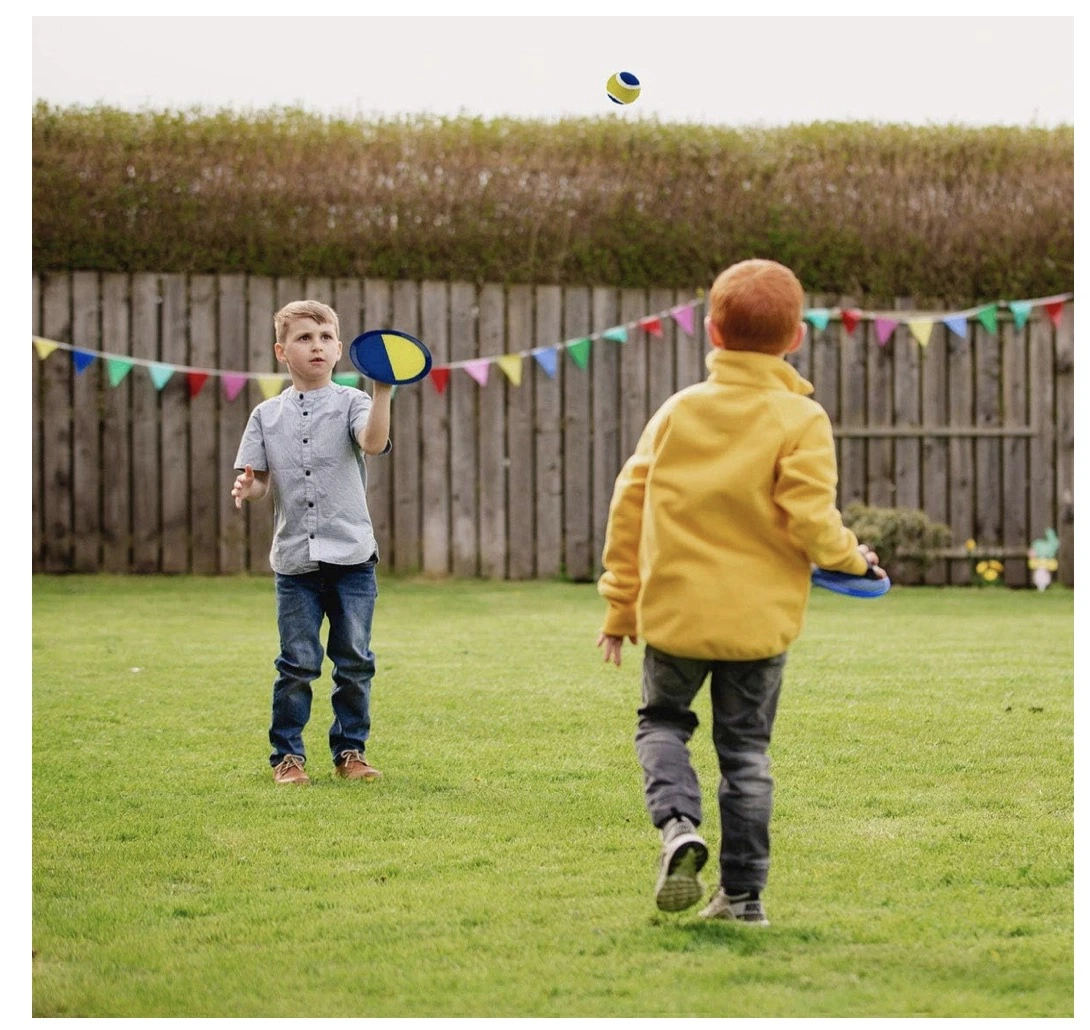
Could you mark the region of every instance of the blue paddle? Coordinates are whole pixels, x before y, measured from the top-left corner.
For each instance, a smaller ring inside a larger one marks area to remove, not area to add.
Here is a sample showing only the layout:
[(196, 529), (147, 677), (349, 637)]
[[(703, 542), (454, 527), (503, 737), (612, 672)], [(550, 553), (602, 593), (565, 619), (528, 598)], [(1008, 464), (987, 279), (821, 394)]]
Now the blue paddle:
[(386, 384), (403, 385), (418, 381), (428, 374), (432, 366), (432, 357), (426, 346), (419, 339), (398, 330), (382, 329), (365, 332), (354, 339), (349, 348), (349, 357), (353, 364), (362, 374), (375, 381)]
[(871, 574), (866, 574), (861, 576), (827, 570), (815, 567), (812, 573), (812, 583), (816, 586), (851, 597), (869, 599), (881, 597), (889, 591), (891, 584), (889, 577), (879, 578)]

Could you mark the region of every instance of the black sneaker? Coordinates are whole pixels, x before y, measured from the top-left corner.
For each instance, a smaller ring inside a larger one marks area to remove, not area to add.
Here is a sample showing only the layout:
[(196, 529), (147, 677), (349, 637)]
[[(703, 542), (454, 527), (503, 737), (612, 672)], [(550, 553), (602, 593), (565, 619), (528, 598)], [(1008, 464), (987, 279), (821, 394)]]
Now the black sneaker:
[(766, 926), (770, 925), (761, 898), (753, 892), (735, 896), (728, 895), (721, 886), (708, 905), (700, 913), (701, 918), (744, 922), (755, 925)]
[(660, 872), (655, 891), (656, 904), (660, 910), (671, 912), (681, 911), (695, 904), (703, 895), (704, 889), (698, 875), (708, 859), (708, 851), (705, 841), (697, 834), (689, 819), (673, 819), (663, 828), (664, 844), (660, 862)]

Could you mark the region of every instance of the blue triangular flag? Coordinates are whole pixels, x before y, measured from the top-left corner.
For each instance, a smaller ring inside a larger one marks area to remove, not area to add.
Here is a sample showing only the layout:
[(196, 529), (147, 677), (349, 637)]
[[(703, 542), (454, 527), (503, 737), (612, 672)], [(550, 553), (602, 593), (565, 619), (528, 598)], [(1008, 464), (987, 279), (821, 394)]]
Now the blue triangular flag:
[(602, 338), (608, 340), (621, 343), (626, 343), (628, 338), (627, 328), (623, 326), (618, 326), (605, 330), (602, 334)]
[(819, 331), (827, 328), (830, 318), (830, 313), (828, 309), (818, 308), (820, 309), (810, 309), (805, 312), (804, 318), (817, 328)]
[(533, 351), (533, 355), (536, 360), (549, 377), (554, 377), (557, 369), (557, 351), (555, 347), (549, 347)]
[(154, 385), (157, 390), (162, 390), (173, 374), (175, 370), (174, 366), (159, 364), (152, 364), (148, 366), (148, 371)]
[(72, 350), (72, 360), (77, 374), (81, 373), (95, 360), (95, 355), (79, 350)]
[(950, 316), (943, 319), (943, 323), (953, 332), (958, 336), (963, 339), (967, 336), (967, 319), (963, 316)]

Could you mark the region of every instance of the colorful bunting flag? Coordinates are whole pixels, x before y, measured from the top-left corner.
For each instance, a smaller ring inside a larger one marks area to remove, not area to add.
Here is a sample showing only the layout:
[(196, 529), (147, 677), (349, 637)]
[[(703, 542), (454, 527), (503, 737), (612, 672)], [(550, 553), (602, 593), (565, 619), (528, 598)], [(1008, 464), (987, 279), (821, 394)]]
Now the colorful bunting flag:
[(830, 311), (827, 309), (820, 308), (818, 309), (809, 309), (804, 314), (804, 319), (809, 322), (819, 331), (827, 329), (830, 318)]
[(107, 367), (108, 379), (111, 387), (117, 387), (132, 368), (134, 363), (128, 360), (120, 358), (112, 358), (107, 360)]
[(602, 334), (602, 338), (611, 341), (621, 343), (626, 343), (628, 338), (627, 328), (623, 326), (618, 326), (605, 330)]
[(690, 336), (694, 335), (693, 309), (692, 305), (682, 305), (670, 309), (670, 314), (674, 319), (685, 331)]
[(958, 315), (943, 318), (944, 324), (954, 333), (962, 339), (966, 338), (968, 330), (968, 325), (966, 317)]
[(40, 359), (44, 360), (57, 349), (58, 344), (43, 338), (37, 337), (32, 337), (33, 342)]
[(997, 318), (998, 308), (996, 304), (992, 304), (980, 310), (976, 315), (977, 320), (981, 322), (990, 333), (995, 334), (997, 331)]
[(157, 391), (161, 391), (173, 375), (175, 368), (174, 366), (159, 364), (152, 364), (148, 366), (148, 372)]
[(282, 390), (283, 377), (277, 376), (266, 376), (258, 378), (258, 384), (264, 398), (270, 399), (278, 395)]
[(899, 323), (897, 320), (879, 317), (875, 319), (875, 329), (878, 342), (881, 345), (885, 345), (896, 328)]
[(350, 387), (357, 387), (361, 378), (360, 372), (342, 372), (334, 373), (332, 377), (332, 381), (337, 384)]
[(71, 353), (72, 355), (72, 361), (77, 375), (81, 374), (95, 359), (95, 355), (79, 350), (74, 349)]
[(1061, 322), (1064, 305), (1064, 301), (1054, 301), (1045, 304), (1044, 306), (1047, 313), (1055, 328), (1059, 328)]
[(1031, 301), (1013, 301), (1008, 305), (1012, 313), (1016, 329), (1022, 329), (1028, 319), (1034, 305)]
[(433, 367), (430, 372), (429, 376), (438, 394), (442, 394), (447, 386), (450, 372), (449, 368), (443, 367)]
[(588, 363), (591, 341), (589, 338), (584, 338), (567, 344), (567, 348), (569, 355), (575, 363), (581, 369), (585, 369)]
[(638, 324), (640, 328), (649, 334), (659, 337), (663, 337), (663, 331), (660, 317), (648, 317), (640, 320)]
[(846, 331), (850, 334), (853, 332), (862, 317), (862, 312), (857, 309), (842, 310), (841, 315), (842, 323)]
[(483, 359), (468, 363), (464, 367), (464, 371), (468, 374), (482, 387), (486, 385), (488, 380), (490, 363), (488, 359)]
[(223, 378), (223, 387), (224, 393), (228, 401), (233, 401), (241, 391), (247, 382), (247, 377), (242, 375), (232, 374), (225, 374)]
[(200, 392), (209, 377), (207, 373), (189, 372), (187, 376), (188, 389), (190, 398), (195, 398)]
[(508, 378), (514, 386), (519, 386), (521, 382), (522, 368), (522, 354), (508, 354), (497, 358), (497, 362)]
[(926, 347), (929, 341), (933, 324), (932, 320), (926, 319), (918, 319), (916, 320), (909, 320), (907, 324), (912, 334), (917, 340), (921, 347)]
[(537, 362), (550, 378), (555, 377), (557, 369), (557, 351), (555, 347), (538, 348), (532, 352)]

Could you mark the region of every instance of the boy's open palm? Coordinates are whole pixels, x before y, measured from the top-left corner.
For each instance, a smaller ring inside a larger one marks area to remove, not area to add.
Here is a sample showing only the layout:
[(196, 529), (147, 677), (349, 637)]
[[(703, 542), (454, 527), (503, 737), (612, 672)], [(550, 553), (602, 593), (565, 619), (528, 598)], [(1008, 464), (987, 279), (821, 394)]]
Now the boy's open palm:
[(236, 509), (240, 509), (243, 501), (248, 499), (253, 494), (255, 479), (254, 469), (249, 465), (245, 465), (243, 473), (236, 477), (231, 493), (235, 502)]
[[(598, 635), (596, 646), (604, 648), (604, 662), (612, 661), (617, 667), (621, 667), (621, 654), (624, 637), (611, 635), (602, 632)], [(637, 644), (637, 636), (630, 635), (629, 639), (632, 644)]]

